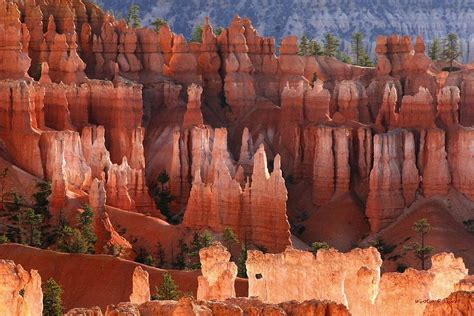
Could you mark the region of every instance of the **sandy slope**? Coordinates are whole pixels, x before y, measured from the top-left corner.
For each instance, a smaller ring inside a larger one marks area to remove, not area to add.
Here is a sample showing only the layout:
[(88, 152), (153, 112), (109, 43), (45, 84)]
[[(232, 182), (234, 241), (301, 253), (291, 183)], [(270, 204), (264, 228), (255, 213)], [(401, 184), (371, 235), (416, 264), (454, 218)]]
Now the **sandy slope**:
[[(83, 255), (65, 254), (14, 244), (0, 245), (0, 259), (14, 260), (17, 264), (21, 264), (26, 269), (35, 269), (39, 271), (43, 281), (51, 277), (55, 279), (64, 289), (63, 300), (66, 310), (76, 307), (87, 307), (98, 306), (104, 309), (109, 304), (128, 301), (132, 286), (132, 274), (138, 263), (104, 255)], [(170, 270), (171, 275), (178, 285), (181, 291), (195, 294), (197, 289), (197, 276), (201, 273), (197, 271), (182, 271)], [(141, 265), (150, 275), (150, 285), (153, 293), (154, 287), (161, 283), (164, 270), (147, 266)], [(239, 279), (236, 284), (237, 295), (242, 296), (247, 296), (247, 281)]]

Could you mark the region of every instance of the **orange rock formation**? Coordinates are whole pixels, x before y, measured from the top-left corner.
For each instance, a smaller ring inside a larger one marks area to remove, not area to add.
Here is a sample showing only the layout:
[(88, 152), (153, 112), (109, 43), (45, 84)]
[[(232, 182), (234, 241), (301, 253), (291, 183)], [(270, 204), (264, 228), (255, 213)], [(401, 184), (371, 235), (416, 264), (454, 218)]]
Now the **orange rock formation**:
[[(253, 299), (228, 299), (226, 302), (196, 302), (188, 299), (177, 302), (147, 302), (146, 272), (137, 270), (134, 289), (120, 294), (100, 287), (96, 306), (112, 304), (106, 314), (138, 314), (174, 312), (211, 314), (273, 313), (279, 315), (302, 313), (344, 315), (349, 313), (343, 305), (324, 303), (312, 299), (329, 299), (346, 306), (353, 315), (444, 313), (447, 309), (469, 311), (465, 294), (451, 294), (459, 298), (460, 304), (452, 304), (448, 299), (439, 303), (411, 304), (414, 299), (446, 299), (455, 289), (472, 288), (460, 261), (449, 255), (433, 255), (430, 270), (380, 275), (382, 261), (372, 248), (345, 253), (319, 251), (317, 255), (286, 249), (287, 246), (306, 249), (307, 244), (323, 237), (347, 248), (366, 245), (368, 241), (398, 231), (407, 232), (408, 221), (424, 214), (433, 215), (434, 247), (464, 255), (467, 267), (474, 268), (474, 257), (463, 245), (472, 245), (474, 238), (466, 231), (472, 220), (474, 202), (474, 80), (472, 67), (460, 65), (460, 71), (442, 72), (426, 55), (422, 37), (378, 36), (375, 51), (378, 65), (374, 68), (349, 65), (325, 56), (299, 56), (296, 35), (283, 38), (277, 55), (275, 39), (261, 36), (248, 19), (236, 16), (217, 37), (207, 17), (203, 25), (202, 43), (189, 43), (164, 25), (158, 33), (149, 28), (133, 29), (88, 1), (0, 1), (0, 162), (8, 171), (2, 193), (13, 190), (29, 198), (37, 181), (51, 181), (50, 211), (53, 226), (61, 214), (73, 220), (87, 201), (95, 213), (96, 254), (112, 254), (131, 260), (141, 248), (154, 255), (159, 241), (170, 266), (178, 250), (178, 239), (188, 240), (196, 232), (207, 229), (217, 236), (229, 226), (250, 249), (259, 248), (272, 254), (250, 252), (248, 263), (251, 295), (258, 295), (265, 303)], [(202, 250), (203, 275), (200, 279), (199, 298), (223, 300), (234, 296), (235, 266), (228, 262), (230, 254), (220, 247)], [(22, 298), (16, 294), (8, 298), (6, 313), (33, 314), (39, 311), (38, 276), (7, 262), (2, 265), (11, 280), (8, 290), (31, 286)], [(96, 302), (65, 292), (67, 304)], [(175, 226), (158, 218), (161, 216), (154, 203), (167, 210)], [(93, 272), (95, 256), (77, 259)], [(408, 258), (397, 248), (393, 265)], [(0, 217), (0, 236), (9, 232), (1, 230), (12, 223)], [(166, 170), (170, 181), (160, 182), (159, 175)], [(302, 303), (273, 304), (297, 298)], [(119, 277), (106, 274), (114, 283), (124, 282)], [(75, 285), (62, 278), (69, 293)], [(449, 232), (437, 220), (449, 222)], [(302, 288), (291, 288), (296, 283), (309, 285)], [(198, 289), (193, 273), (192, 290)], [(163, 193), (171, 200), (163, 204)], [(72, 310), (70, 316), (86, 311)]]

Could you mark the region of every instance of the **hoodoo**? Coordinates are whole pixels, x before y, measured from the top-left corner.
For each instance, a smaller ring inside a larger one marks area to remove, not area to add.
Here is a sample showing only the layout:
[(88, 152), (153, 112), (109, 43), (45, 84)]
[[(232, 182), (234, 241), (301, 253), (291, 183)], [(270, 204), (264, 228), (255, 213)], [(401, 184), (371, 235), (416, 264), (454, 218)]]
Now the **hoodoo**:
[[(298, 14), (291, 15), (304, 1), (296, 0), (248, 15), (253, 19), (233, 14), (255, 9), (258, 5), (244, 0), (207, 12), (212, 16), (227, 9), (217, 21), (206, 16), (205, 3), (159, 1), (161, 6), (139, 12), (146, 1), (135, 1), (128, 9), (119, 1), (103, 0), (104, 10), (91, 0), (0, 0), (0, 315), (245, 315), (473, 315), (474, 305), (472, 272), (474, 263), (474, 66), (461, 63), (460, 52), (470, 47), (450, 33), (442, 41), (429, 39), (453, 25), (444, 12), (436, 16), (437, 30), (416, 24), (426, 37), (402, 35), (364, 37), (363, 29), (341, 22), (338, 30), (352, 39), (351, 45), (323, 25), (310, 37), (306, 30), (322, 21), (299, 21)], [(270, 24), (262, 23), (263, 17), (280, 11), (280, 6), (289, 11), (276, 18), (286, 36), (265, 37), (258, 31), (273, 32)], [(341, 4), (320, 3), (316, 7), (332, 21)], [(432, 2), (408, 5), (414, 13), (431, 11)], [(473, 5), (458, 3), (452, 7), (469, 17)], [(190, 40), (183, 31), (200, 17)], [(363, 11), (383, 26), (380, 15)], [(409, 25), (410, 15), (394, 24)], [(348, 6), (358, 13), (358, 0)], [(186, 10), (192, 10), (196, 16), (186, 19)]]

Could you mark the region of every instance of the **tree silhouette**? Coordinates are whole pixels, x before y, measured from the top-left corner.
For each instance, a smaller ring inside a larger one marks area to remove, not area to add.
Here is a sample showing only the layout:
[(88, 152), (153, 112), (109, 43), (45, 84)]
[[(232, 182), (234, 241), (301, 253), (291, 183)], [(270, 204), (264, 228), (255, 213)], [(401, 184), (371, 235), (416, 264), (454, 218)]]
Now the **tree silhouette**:
[(305, 34), (303, 34), (300, 40), (300, 42), (298, 46), (298, 55), (302, 56), (306, 56), (308, 54), (308, 50), (309, 46), (308, 40)]
[(430, 45), (428, 54), (431, 59), (431, 60), (435, 61), (440, 59), (441, 55), (441, 44), (439, 39), (435, 38), (431, 43)]
[(62, 290), (60, 286), (54, 279), (50, 278), (45, 282), (43, 284), (43, 315), (50, 316), (59, 316), (63, 315), (62, 296)]
[(324, 38), (324, 55), (330, 57), (336, 57), (337, 53), (339, 49), (339, 41), (335, 36), (330, 33), (326, 33), (325, 37)]
[(203, 29), (201, 24), (195, 26), (192, 32), (190, 40), (191, 42), (195, 42), (202, 43), (202, 39)]
[(156, 18), (151, 24), (156, 32), (159, 32), (161, 27), (167, 25), (168, 25), (167, 21), (161, 18)]
[(312, 56), (319, 56), (323, 55), (323, 51), (321, 46), (316, 40), (312, 39), (310, 39), (308, 45), (308, 54)]
[(312, 251), (315, 256), (317, 252), (317, 251), (321, 249), (328, 249), (331, 247), (325, 242), (313, 242), (311, 246), (311, 251)]
[(172, 277), (169, 273), (165, 273), (163, 276), (163, 281), (161, 287), (156, 287), (155, 290), (155, 295), (152, 296), (152, 299), (159, 300), (178, 300), (182, 295)]
[(421, 244), (417, 242), (405, 247), (406, 250), (413, 251), (415, 255), (420, 261), (421, 265), (421, 269), (424, 270), (425, 268), (425, 263), (434, 248), (430, 246), (425, 245), (425, 237), (427, 233), (431, 231), (431, 226), (426, 218), (422, 218), (413, 224), (412, 229), (420, 236), (421, 240)]
[(450, 73), (453, 69), (453, 64), (455, 60), (456, 60), (463, 55), (462, 54), (460, 48), (459, 40), (457, 35), (453, 33), (451, 33), (444, 39), (443, 43), (443, 47), (442, 58), (449, 62), (449, 71)]
[(361, 66), (372, 66), (372, 64), (363, 44), (364, 37), (362, 33), (360, 32), (356, 32), (352, 34), (351, 45), (351, 52), (354, 59), (354, 64)]
[(126, 21), (128, 26), (133, 28), (137, 28), (141, 27), (140, 14), (140, 10), (138, 5), (134, 3), (132, 3), (128, 9), (126, 16)]

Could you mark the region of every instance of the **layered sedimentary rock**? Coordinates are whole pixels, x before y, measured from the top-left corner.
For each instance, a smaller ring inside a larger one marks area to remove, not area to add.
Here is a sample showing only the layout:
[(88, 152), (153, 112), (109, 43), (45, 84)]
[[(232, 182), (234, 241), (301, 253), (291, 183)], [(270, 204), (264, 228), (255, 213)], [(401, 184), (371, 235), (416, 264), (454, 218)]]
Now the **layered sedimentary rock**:
[(449, 127), (455, 125), (459, 123), (459, 111), (460, 91), (458, 87), (448, 86), (440, 90), (437, 96), (437, 116), (439, 120), (440, 120), (444, 127)]
[(13, 163), (24, 170), (34, 175), (42, 178), (44, 174), (40, 158), (41, 157), (39, 145), (40, 134), (39, 129), (44, 122), (44, 116), (41, 116), (42, 112), (44, 91), (36, 85), (31, 84), (24, 81), (0, 81), (1, 93), (0, 109), (1, 113), (0, 125), (2, 133), (2, 138), (5, 142), (7, 151), (12, 157)]
[(466, 276), (467, 272), (461, 258), (455, 258), (453, 254), (441, 253), (432, 257), (432, 268), (427, 271), (419, 271), (412, 269), (408, 269), (403, 273), (386, 273), (380, 276), (380, 267), (382, 262), (378, 253), (374, 248), (363, 249), (357, 249), (345, 254), (339, 253), (333, 249), (327, 250), (319, 250), (314, 256), (312, 253), (290, 249), (280, 254), (263, 254), (257, 251), (248, 251), (247, 270), (249, 278), (249, 296), (257, 296), (265, 302), (278, 303), (293, 299), (300, 301), (310, 298), (325, 299), (346, 305), (352, 315), (422, 315), (426, 305), (429, 299), (442, 299), (447, 297), (455, 291), (455, 285)]
[(467, 276), (456, 284), (455, 285), (455, 291), (469, 291), (474, 292), (474, 277), (471, 275), (469, 275)]
[(445, 142), (445, 131), (438, 129), (430, 129), (426, 131), (422, 131), (420, 143), (420, 152), (419, 157), (421, 161), (420, 164), (420, 168), (422, 168), (422, 177), (423, 181), (422, 185), (423, 189), (423, 194), (428, 197), (435, 195), (444, 195), (448, 193), (449, 187), (451, 180), (451, 176), (448, 164)]
[(275, 38), (260, 36), (257, 30), (253, 26), (249, 18), (243, 18), (242, 23), (245, 29), (245, 35), (247, 43), (249, 49), (248, 54), (251, 61), (254, 67), (254, 74), (257, 94), (262, 96), (276, 103), (279, 103), (280, 87), (279, 89), (280, 83), (278, 75), (279, 69), (279, 60), (276, 56)]
[(286, 131), (284, 124), (288, 124), (285, 126), (292, 128), (296, 127), (303, 122), (304, 118), (303, 104), (304, 92), (304, 88), (302, 80), (299, 84), (295, 84), (295, 86), (291, 87), (288, 82), (284, 87), (281, 96), (281, 109), (280, 118), (282, 134)]
[(195, 301), (191, 298), (185, 297), (175, 301), (153, 301), (138, 305), (127, 303), (123, 303), (108, 306), (107, 310), (105, 315), (120, 315), (124, 314), (137, 316), (144, 315), (173, 315), (178, 314), (184, 316), (208, 316), (212, 315), (216, 316), (237, 315), (276, 315), (280, 316), (293, 315), (335, 316), (344, 316), (351, 315), (343, 305), (325, 301), (310, 300), (300, 303), (295, 301), (287, 302), (278, 305), (265, 303), (255, 298), (239, 298), (229, 299), (223, 302), (211, 301)]
[(453, 254), (441, 253), (432, 257), (432, 267), (427, 271), (420, 271), (409, 268), (403, 273), (386, 273), (382, 275), (379, 287), (379, 293), (375, 302), (374, 310), (375, 314), (398, 315), (402, 314), (411, 315), (422, 315), (429, 300), (434, 299), (440, 300), (446, 298), (454, 291), (454, 287), (457, 282), (466, 276), (467, 272), (461, 258), (455, 258)]
[(474, 128), (458, 127), (449, 135), (448, 146), (448, 160), (451, 173), (453, 186), (460, 192), (466, 195), (469, 199), (474, 200), (474, 191), (473, 187), (474, 185), (473, 180), (474, 170), (471, 163), (465, 163), (470, 160), (473, 155), (474, 149), (472, 145), (474, 141)]
[(385, 134), (379, 134), (374, 136), (374, 161), (372, 170), (370, 174), (369, 191), (366, 208), (366, 211), (372, 231), (376, 232), (393, 222), (414, 199), (414, 194), (419, 183), (419, 177), (415, 159), (413, 140), (413, 136), (408, 132), (401, 130), (396, 130)]
[(334, 163), (333, 140), (332, 129), (327, 127), (321, 127), (316, 129), (316, 145), (314, 149), (313, 180), (313, 203), (316, 205), (322, 205), (328, 202), (332, 197), (334, 193), (334, 177), (335, 179)]
[(433, 97), (428, 89), (420, 87), (418, 92), (414, 96), (408, 95), (403, 96), (400, 111), (398, 118), (398, 126), (405, 128), (430, 128), (434, 127), (435, 113), (433, 102)]
[(444, 299), (456, 290), (456, 285), (466, 277), (468, 273), (468, 269), (466, 268), (462, 258), (456, 257), (451, 253), (439, 253), (431, 256), (431, 261), (432, 265), (428, 272), (435, 274), (431, 291), (431, 299)]
[(474, 81), (471, 77), (467, 77), (462, 81), (460, 85), (461, 95), (460, 107), (459, 112), (459, 122), (464, 126), (472, 126), (474, 123), (474, 115), (472, 99), (474, 95)]
[(261, 145), (254, 156), (254, 166), (251, 186), (246, 189), (243, 194), (243, 205), (244, 219), (249, 221), (241, 226), (248, 227), (244, 236), (249, 236), (254, 244), (264, 247), (270, 252), (278, 252), (283, 250), (286, 246), (291, 245), (289, 227), (286, 212), (287, 191), (285, 185), (285, 181), (282, 175), (280, 155), (277, 155), (274, 160), (273, 172), (269, 174), (267, 166), (267, 161), (265, 151), (263, 145)]
[(77, 40), (77, 34), (74, 32), (72, 36), (68, 39), (66, 34), (57, 34), (55, 31), (55, 27), (54, 20), (50, 19), (50, 23), (48, 25), (48, 33), (45, 35), (53, 40), (43, 42), (42, 53), (40, 57), (40, 63), (47, 62), (49, 69), (48, 73), (53, 82), (63, 82), (68, 84), (76, 82), (79, 83), (86, 81), (87, 78), (85, 74), (86, 65), (79, 56), (77, 50), (78, 46), (76, 42)]
[(323, 83), (324, 82), (320, 81), (315, 82), (313, 87), (308, 89), (305, 93), (304, 98), (304, 115), (306, 120), (313, 123), (322, 123), (326, 122), (329, 118), (330, 93), (328, 90), (323, 88)]
[(91, 174), (93, 178), (96, 178), (101, 180), (105, 180), (105, 176), (109, 169), (112, 164), (110, 160), (110, 154), (105, 145), (105, 130), (103, 126), (86, 126), (82, 131), (81, 139), (84, 157), (88, 164), (91, 168)]
[[(163, 67), (164, 61), (163, 57), (159, 43), (159, 34), (150, 29), (147, 28), (137, 29), (136, 32), (137, 38), (141, 48), (141, 55), (143, 68), (148, 71), (159, 74), (163, 72)], [(137, 55), (140, 57), (140, 54)]]
[(183, 35), (174, 35), (173, 38), (172, 54), (169, 62), (169, 66), (165, 66), (165, 73), (174, 79), (187, 85), (194, 83), (201, 85), (202, 78), (198, 73), (198, 64), (196, 58), (190, 50), (190, 48)]
[(387, 76), (389, 75), (398, 79), (404, 79), (404, 90), (407, 95), (415, 95), (420, 87), (427, 88), (433, 96), (436, 89), (436, 79), (428, 74), (428, 69), (431, 62), (429, 58), (425, 55), (425, 46), (422, 37), (416, 37), (415, 47), (410, 36), (390, 35), (392, 36), (378, 36), (375, 49), (377, 60), (376, 72), (378, 76)]
[(396, 112), (397, 102), (397, 90), (394, 84), (387, 83), (384, 88), (383, 92), (382, 103), (378, 112), (375, 122), (378, 128), (381, 129), (385, 128), (389, 128), (397, 126), (398, 122), (399, 113)]
[(66, 93), (68, 87), (61, 83), (60, 85), (46, 85), (44, 100), (44, 107), (45, 125), (56, 130), (74, 130), (75, 128), (72, 123), (70, 110), (69, 109), (69, 105)]
[(101, 309), (98, 307), (94, 307), (90, 308), (75, 308), (70, 310), (65, 313), (66, 316), (85, 316), (83, 315), (92, 316), (101, 316), (103, 315)]
[(426, 316), (456, 315), (470, 315), (474, 313), (474, 292), (459, 291), (453, 293), (448, 297), (442, 300), (438, 300), (430, 301), (427, 305), (424, 311), (423, 315)]
[(332, 114), (337, 111), (339, 113), (347, 120), (360, 121), (366, 122), (370, 121), (367, 106), (367, 96), (364, 87), (358, 82), (343, 80), (345, 81), (338, 82), (335, 87), (333, 96), (336, 107), (332, 109)]
[(139, 72), (143, 67), (140, 61), (137, 57), (136, 53), (137, 49), (137, 42), (138, 40), (136, 32), (134, 29), (125, 28), (120, 32), (119, 39), (119, 43), (117, 61), (121, 71), (126, 73), (130, 72), (135, 73)]
[(300, 132), (300, 126), (303, 122), (304, 118), (303, 104), (304, 100), (304, 90), (303, 81), (299, 82), (290, 87), (289, 82), (283, 88), (281, 95), (281, 108), (278, 128), (280, 135), (280, 147), (282, 151), (290, 153), (287, 156), (289, 164), (292, 164), (292, 158), (296, 157), (297, 153), (295, 151), (295, 140)]
[(115, 305), (108, 305), (104, 315), (108, 316), (128, 315), (132, 316), (140, 316), (140, 313), (138, 308), (135, 304), (129, 303), (119, 303)]
[(225, 71), (224, 86), (225, 102), (230, 106), (232, 113), (235, 117), (240, 117), (254, 105), (256, 101), (256, 92), (255, 81), (251, 73), (255, 70), (248, 54), (249, 50), (244, 33), (245, 29), (240, 18), (237, 15), (232, 21), (228, 29), (222, 31), (218, 38), (218, 42), (223, 52), (224, 69)]
[[(385, 94), (383, 91), (388, 83), (395, 87), (399, 94), (403, 91), (406, 98), (405, 108), (400, 115), (399, 127), (417, 127), (418, 123), (426, 128), (431, 127), (433, 120), (432, 116), (433, 106), (430, 101), (429, 94), (433, 99), (438, 88), (436, 78), (429, 72), (430, 60), (425, 54), (425, 46), (422, 39), (418, 36), (414, 47), (410, 36), (405, 36), (394, 35), (390, 36), (377, 36), (375, 52), (377, 57), (376, 76), (369, 86), (367, 91), (370, 109), (373, 117), (380, 116), (379, 107), (381, 96)], [(388, 108), (384, 108), (385, 100), (380, 108), (384, 113), (386, 123), (393, 123), (389, 117), (394, 115), (399, 110), (388, 112)], [(418, 122), (410, 115), (411, 111), (417, 109), (422, 111), (422, 119)], [(423, 93), (419, 92), (423, 89)]]
[(108, 178), (106, 187), (108, 200), (109, 205), (126, 210), (131, 210), (135, 209), (135, 204), (133, 199), (131, 198), (129, 190), (129, 173), (131, 170), (126, 159), (124, 159), (120, 165), (114, 164), (110, 167), (108, 174)]
[(142, 304), (150, 300), (150, 296), (149, 277), (148, 272), (144, 271), (140, 266), (137, 266), (133, 272), (132, 283), (132, 293), (130, 296), (130, 302), (133, 304)]
[(136, 129), (140, 126), (143, 113), (141, 85), (125, 82), (119, 82), (115, 83), (102, 81), (91, 81), (90, 86), (90, 110), (89, 114), (90, 122), (97, 125), (101, 125), (105, 127), (105, 132), (106, 143), (109, 150), (111, 159), (113, 163), (120, 163), (125, 155), (131, 163), (133, 153)]
[(414, 55), (412, 52), (410, 55), (411, 59), (405, 68), (405, 72), (407, 75), (405, 79), (404, 86), (405, 94), (409, 95), (413, 95), (417, 93), (418, 89), (422, 87), (426, 88), (433, 97), (434, 97), (438, 87), (437, 85), (437, 81), (434, 76), (429, 73), (429, 69), (431, 62), (430, 58), (425, 54), (425, 45), (422, 37), (417, 36), (415, 41), (414, 50)]
[(336, 128), (320, 125), (317, 126), (309, 125), (303, 131), (302, 139), (296, 144), (298, 154), (295, 160), (294, 168), (296, 175), (312, 183), (312, 200), (315, 205), (320, 206), (330, 201), (334, 195), (347, 192), (350, 190), (351, 171), (349, 158), (352, 154), (352, 131), (348, 128)]
[(101, 253), (110, 254), (124, 258), (132, 258), (132, 245), (124, 238), (118, 234), (110, 221), (109, 216), (105, 211), (106, 197), (106, 192), (104, 184), (104, 181), (99, 181), (96, 177), (92, 182), (89, 191), (89, 205), (94, 212), (94, 228), (97, 238), (95, 245), (95, 249), (96, 253)]
[(193, 84), (188, 87), (187, 93), (188, 91), (188, 101), (186, 109), (184, 116), (182, 127), (185, 128), (191, 128), (194, 126), (198, 126), (203, 124), (203, 118), (201, 110), (201, 96), (203, 89), (200, 87)]
[(249, 251), (246, 265), (249, 278), (249, 296), (256, 296), (266, 302), (279, 303), (290, 300), (303, 301), (309, 299), (328, 300), (348, 306), (350, 311), (355, 315), (362, 315), (364, 311), (368, 311), (377, 294), (377, 287), (380, 277), (380, 267), (382, 262), (378, 253), (373, 247), (365, 250), (357, 249), (345, 254), (340, 253), (333, 249), (327, 250), (319, 250), (315, 257), (312, 253), (292, 249), (288, 249), (280, 254), (264, 254), (258, 251)]
[(43, 310), (43, 295), (41, 285), (41, 278), (36, 270), (31, 270), (31, 272), (25, 271), (21, 265), (15, 265), (14, 261), (0, 260), (0, 276), (2, 280), (0, 290), (0, 314), (5, 315), (41, 315)]
[(198, 63), (200, 70), (202, 73), (203, 84), (205, 89), (205, 93), (204, 97), (210, 102), (215, 101), (221, 93), (223, 84), (219, 72), (222, 62), (218, 53), (217, 38), (211, 26), (210, 26), (208, 18), (206, 18), (203, 25), (202, 42), (198, 59)]
[(380, 294), (377, 297), (375, 305), (376, 311), (389, 315), (398, 315), (402, 314), (411, 315), (422, 315), (426, 303), (422, 303), (430, 298), (430, 289), (433, 282), (434, 275), (424, 271), (420, 271), (409, 268), (403, 273), (387, 273), (382, 276), (379, 287)]
[(1, 4), (2, 8), (2, 20), (0, 24), (0, 57), (1, 55), (0, 79), (4, 79), (8, 78), (15, 79), (26, 79), (30, 78), (27, 72), (31, 64), (31, 59), (28, 55), (28, 49), (30, 34), (26, 25), (20, 23), (20, 17), (21, 13), (18, 9), (17, 4), (10, 2), (4, 2)]
[(412, 49), (412, 45), (411, 38), (408, 36), (401, 37), (397, 35), (387, 37), (385, 36), (378, 36), (377, 38), (375, 51), (377, 55), (377, 64), (376, 69), (378, 75), (402, 75), (404, 70), (411, 59), (410, 52)]
[(215, 243), (209, 247), (201, 249), (199, 252), (199, 256), (201, 264), (201, 270), (203, 275), (198, 277), (198, 281), (197, 300), (215, 300), (222, 301), (236, 296), (235, 291), (234, 284), (237, 273), (237, 265), (229, 260), (231, 256), (227, 249), (219, 243)]
[(290, 87), (293, 87), (301, 84), (302, 81), (307, 81), (303, 78), (305, 65), (301, 56), (297, 55), (298, 50), (297, 37), (295, 36), (287, 36), (282, 39), (280, 47), (279, 68), (281, 73), (280, 78), (280, 92), (288, 83)]
[(225, 227), (231, 227), (238, 236), (245, 239), (254, 244), (264, 247), (271, 252), (278, 252), (290, 244), (288, 223), (286, 215), (286, 207), (287, 193), (280, 167), (280, 159), (278, 155), (274, 158), (274, 171), (269, 175), (265, 151), (262, 144), (255, 155), (251, 184), (247, 182), (243, 191), (238, 180), (233, 179), (230, 171), (226, 164), (228, 153), (226, 147), (226, 142), (216, 142), (223, 137), (217, 137), (219, 130), (216, 130), (216, 137), (214, 141), (211, 162), (207, 170), (201, 168), (206, 165), (205, 157), (194, 155), (193, 162), (194, 178), (183, 223), (187, 226), (199, 229), (208, 227), (216, 231), (223, 231)]
[[(317, 205), (322, 205), (328, 202), (334, 194), (347, 192), (349, 189), (350, 176), (349, 155), (349, 148), (350, 132), (346, 129), (334, 129), (326, 127), (316, 127), (316, 133), (315, 138), (313, 168), (313, 202)], [(309, 141), (306, 146), (311, 148)]]
[[(91, 177), (91, 169), (84, 158), (82, 145), (79, 133), (70, 131), (53, 132), (47, 131), (41, 134), (40, 145), (45, 174), (45, 179), (52, 180), (56, 176), (59, 165), (64, 159), (64, 180), (70, 189), (82, 189), (86, 188), (90, 185)], [(62, 155), (63, 159), (58, 157)]]

